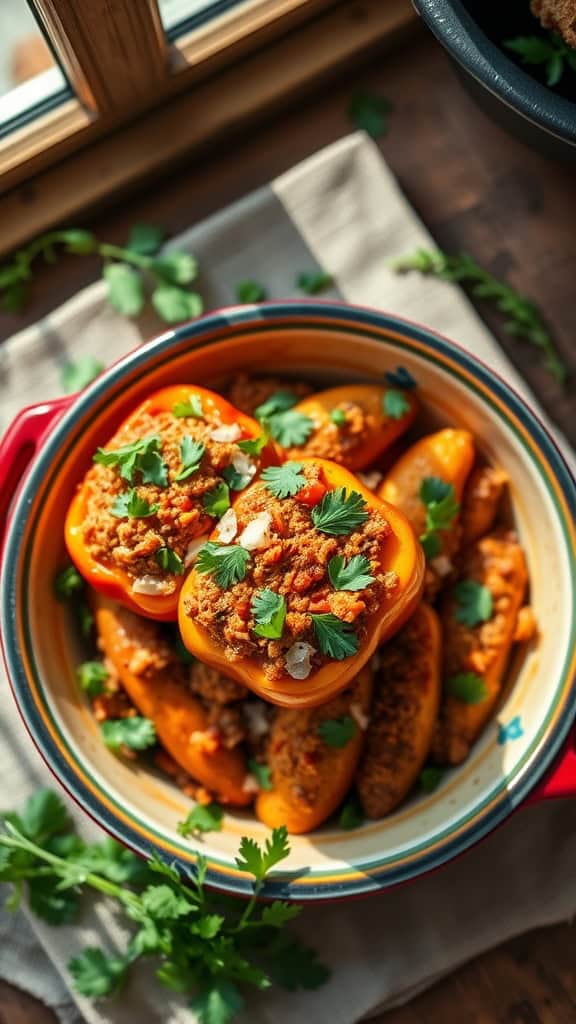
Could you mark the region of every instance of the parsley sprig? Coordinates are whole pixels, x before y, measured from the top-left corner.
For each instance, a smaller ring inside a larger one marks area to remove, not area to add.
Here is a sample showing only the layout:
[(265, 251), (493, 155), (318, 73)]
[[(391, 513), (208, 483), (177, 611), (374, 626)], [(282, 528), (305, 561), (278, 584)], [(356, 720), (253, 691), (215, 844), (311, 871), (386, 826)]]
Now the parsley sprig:
[(270, 639), (278, 639), (282, 637), (287, 610), (285, 597), (269, 589), (264, 589), (257, 592), (252, 599), (251, 612), (256, 623), (253, 631), (257, 636)]
[(342, 660), (357, 653), (359, 646), (359, 640), (351, 624), (343, 621), (331, 613), (311, 614), (314, 632), (322, 654), (335, 660)]
[(136, 488), (132, 488), (117, 495), (110, 507), (111, 514), (117, 518), (145, 518), (156, 514), (160, 506), (156, 503), (151, 504), (145, 499), (138, 495)]
[(334, 555), (328, 563), (328, 574), (331, 584), (334, 589), (354, 592), (364, 590), (376, 580), (371, 574), (371, 563), (365, 556), (359, 555), (354, 556), (346, 563), (344, 556)]
[(180, 482), (187, 479), (199, 469), (202, 459), (205, 453), (205, 446), (202, 442), (195, 440), (189, 435), (185, 435), (181, 440), (180, 447), (181, 469), (175, 477), (175, 481)]
[(168, 482), (167, 468), (161, 457), (161, 438), (157, 435), (150, 435), (115, 449), (98, 448), (93, 457), (94, 462), (102, 465), (117, 468), (121, 478), (132, 484), (136, 482), (136, 474), (140, 475), (142, 482), (155, 484), (161, 487), (166, 487)]
[(236, 864), (253, 879), (253, 896), (247, 903), (205, 889), (207, 861), (200, 855), (186, 877), (181, 877), (175, 868), (154, 856), (146, 863), (111, 839), (86, 845), (77, 834), (60, 798), (49, 790), (40, 790), (31, 797), (20, 812), (4, 813), (0, 844), (0, 881), (13, 886), (8, 908), (15, 910), (26, 895), (32, 912), (52, 925), (67, 924), (78, 920), (84, 895), (92, 891), (115, 901), (134, 929), (126, 949), (111, 956), (93, 945), (79, 951), (68, 964), (75, 989), (87, 997), (101, 999), (119, 992), (133, 964), (141, 958), (156, 960), (155, 975), (160, 984), (184, 996), (202, 1024), (228, 1024), (244, 1005), (243, 988), (263, 990), (276, 983), (290, 990), (319, 988), (330, 974), (312, 949), (307, 948), (296, 935), (284, 930), (301, 909), (282, 900), (260, 906), (256, 900), (270, 872), (290, 854), (286, 828), (275, 829), (261, 847), (252, 839), (242, 838)]
[(576, 51), (571, 47), (557, 34), (553, 32), (549, 32), (544, 35), (521, 36), (505, 41), (504, 46), (512, 52), (516, 53), (526, 65), (543, 67), (546, 77), (546, 84), (550, 87), (557, 86), (567, 69), (576, 72)]
[(187, 287), (197, 277), (197, 262), (189, 253), (177, 250), (159, 254), (164, 237), (164, 231), (155, 225), (139, 224), (132, 228), (126, 245), (122, 246), (100, 241), (92, 232), (82, 229), (54, 230), (42, 235), (14, 254), (10, 261), (0, 267), (0, 294), (2, 307), (9, 312), (17, 312), (23, 308), (27, 300), (35, 264), (42, 259), (47, 263), (55, 263), (61, 254), (98, 256), (103, 262), (103, 278), (107, 285), (107, 299), (119, 313), (136, 318), (143, 310), (147, 300), (147, 285), (152, 286), (150, 301), (158, 316), (167, 323), (177, 323), (200, 315), (203, 308), (201, 296)]
[(246, 574), (247, 566), (251, 556), (249, 551), (239, 545), (223, 545), (213, 542), (207, 542), (199, 551), (195, 565), (196, 571), (202, 574), (208, 574), (213, 577), (217, 585), (223, 589), (227, 589), (232, 585), (243, 580)]
[(454, 485), (439, 478), (430, 476), (423, 479), (420, 487), (419, 496), (425, 507), (426, 512), (425, 531), (419, 538), (427, 558), (435, 558), (441, 552), (441, 542), (440, 531), (450, 529), (459, 510), (459, 504), (456, 500)]
[(349, 534), (367, 521), (369, 517), (368, 507), (365, 500), (360, 493), (353, 491), (348, 492), (345, 487), (339, 487), (326, 493), (319, 504), (312, 509), (312, 519), (316, 528), (322, 532), (336, 536)]
[(550, 333), (536, 304), (482, 267), (468, 253), (452, 256), (440, 250), (418, 249), (412, 254), (396, 261), (392, 268), (401, 273), (414, 271), (451, 281), (469, 284), (473, 295), (492, 302), (505, 317), (504, 328), (508, 333), (526, 341), (541, 351), (544, 366), (562, 385), (566, 382), (568, 370), (555, 346)]

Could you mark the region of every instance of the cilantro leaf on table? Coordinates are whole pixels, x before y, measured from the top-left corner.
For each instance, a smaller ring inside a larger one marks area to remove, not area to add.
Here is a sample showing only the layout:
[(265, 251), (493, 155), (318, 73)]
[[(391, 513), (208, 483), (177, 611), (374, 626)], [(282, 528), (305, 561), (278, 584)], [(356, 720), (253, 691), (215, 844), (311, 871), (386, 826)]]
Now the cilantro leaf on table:
[(62, 884), (54, 881), (50, 884), (45, 879), (31, 878), (28, 883), (28, 898), (30, 908), (36, 916), (52, 925), (58, 925), (71, 924), (78, 920), (80, 909), (80, 900), (77, 892), (70, 888), (62, 888)]
[(198, 804), (192, 808), (186, 818), (182, 821), (178, 823), (177, 828), (178, 833), (185, 838), (195, 834), (221, 830), (224, 812), (222, 807), (214, 802), (207, 804)]
[(355, 654), (359, 648), (359, 640), (351, 624), (343, 621), (331, 613), (323, 613), (321, 614), (311, 614), (311, 617), (315, 635), (322, 653), (335, 660), (342, 660)]
[(338, 823), (340, 828), (345, 831), (351, 831), (362, 826), (365, 822), (365, 815), (357, 793), (352, 793), (345, 802), (341, 809)]
[(263, 846), (259, 846), (254, 839), (243, 837), (240, 844), (239, 856), (235, 859), (239, 869), (252, 875), (257, 883), (261, 883), (271, 869), (287, 857), (290, 851), (286, 826), (281, 826), (272, 830), (271, 836), (267, 837)]
[(165, 232), (161, 227), (153, 224), (140, 223), (134, 225), (130, 231), (127, 243), (128, 249), (139, 254), (152, 256), (156, 254), (160, 248), (164, 239)]
[(565, 70), (570, 69), (576, 72), (576, 51), (563, 40), (561, 36), (553, 32), (549, 32), (545, 35), (521, 36), (505, 41), (503, 45), (512, 52), (518, 55), (524, 64), (532, 66), (543, 66), (546, 78), (546, 84), (551, 88), (557, 85), (563, 77)]
[(282, 499), (296, 495), (306, 484), (306, 478), (302, 471), (302, 464), (294, 461), (288, 461), (279, 466), (271, 466), (264, 469), (260, 478), (265, 482), (267, 490), (278, 499)]
[(410, 405), (404, 393), (400, 390), (389, 389), (385, 391), (383, 398), (383, 409), (387, 417), (396, 420), (401, 419), (404, 415), (410, 411)]
[(156, 733), (154, 724), (150, 719), (139, 716), (134, 716), (121, 719), (109, 719), (101, 723), (100, 729), (105, 745), (113, 751), (118, 751), (123, 745), (133, 750), (142, 751), (156, 744)]
[(247, 565), (250, 559), (250, 552), (239, 545), (221, 545), (214, 542), (207, 542), (199, 551), (195, 565), (196, 571), (202, 574), (208, 574), (212, 575), (217, 585), (223, 589), (243, 580), (246, 574)]
[(44, 846), (53, 837), (69, 828), (71, 824), (67, 809), (59, 795), (48, 788), (40, 788), (29, 797), (20, 813), (8, 812), (1, 814), (2, 819), (9, 822), (20, 831), (26, 838)]
[(148, 878), (148, 869), (145, 862), (137, 855), (109, 836), (105, 836), (100, 843), (81, 844), (77, 852), (72, 849), (70, 857), (74, 862), (90, 872), (97, 873), (115, 883), (139, 884)]
[(169, 284), (163, 284), (155, 288), (151, 296), (152, 305), (162, 320), (169, 324), (173, 324), (198, 317), (203, 311), (203, 303), (201, 297), (196, 293), (190, 292), (178, 286)]
[(327, 746), (334, 749), (340, 749), (347, 745), (350, 741), (357, 734), (358, 728), (353, 718), (350, 715), (346, 714), (337, 719), (325, 719), (318, 727), (318, 734)]
[(233, 982), (219, 981), (191, 1000), (190, 1007), (197, 1016), (200, 1024), (228, 1024), (240, 1011), (244, 1006), (244, 1001), (237, 986)]
[(419, 782), (421, 790), (426, 793), (430, 793), (436, 790), (440, 783), (445, 773), (446, 769), (438, 765), (431, 764), (425, 765), (420, 774), (419, 778)]
[(279, 900), (276, 900), (262, 908), (261, 921), (263, 925), (278, 928), (284, 927), (287, 923), (300, 915), (301, 911), (301, 907), (294, 904)]
[(286, 990), (291, 992), (299, 989), (314, 990), (325, 984), (330, 977), (331, 973), (327, 967), (319, 961), (316, 951), (305, 945), (297, 936), (281, 934), (271, 943), (271, 952), (274, 958), (270, 963), (270, 974), (274, 981)]
[(238, 283), (235, 290), (237, 301), (242, 304), (247, 304), (262, 302), (267, 296), (266, 290), (263, 285), (256, 281), (252, 280), (245, 280)]
[(487, 696), (487, 689), (486, 684), (483, 678), (474, 672), (463, 672), (451, 676), (446, 679), (444, 684), (444, 688), (447, 694), (467, 704), (473, 705), (481, 703)]
[(455, 586), (453, 591), (457, 604), (454, 615), (457, 621), (466, 625), (473, 627), (490, 619), (493, 612), (493, 600), (491, 592), (488, 588), (474, 580), (470, 579), (461, 581)]
[(270, 767), (257, 761), (254, 759), (248, 759), (248, 770), (250, 774), (254, 776), (261, 790), (270, 791), (272, 788), (272, 775)]
[(346, 416), (345, 411), (339, 408), (334, 408), (330, 414), (330, 419), (333, 424), (340, 427), (345, 425), (346, 421)]
[(184, 564), (176, 552), (167, 546), (163, 546), (155, 552), (155, 560), (161, 569), (174, 575), (182, 575), (184, 572)]
[(312, 509), (312, 520), (317, 529), (327, 534), (336, 536), (349, 534), (368, 520), (369, 516), (368, 507), (365, 500), (360, 493), (353, 491), (347, 492), (345, 487), (339, 487), (326, 493), (319, 504)]
[(287, 611), (285, 597), (269, 589), (264, 589), (255, 593), (252, 599), (251, 612), (257, 625), (252, 630), (257, 636), (272, 639), (278, 639), (282, 637)]
[(109, 676), (109, 674), (103, 663), (99, 661), (87, 661), (78, 666), (77, 675), (81, 689), (90, 697), (95, 697), (103, 693), (105, 688), (105, 683)]
[(230, 489), (228, 485), (224, 480), (217, 484), (209, 491), (204, 494), (202, 500), (203, 507), (207, 514), (215, 518), (221, 518), (230, 506)]
[(377, 95), (366, 90), (355, 92), (351, 99), (348, 108), (348, 114), (351, 121), (356, 128), (367, 132), (372, 138), (377, 139), (386, 134), (388, 129), (388, 115), (393, 111), (393, 105), (387, 97)]
[(80, 954), (69, 961), (68, 967), (73, 979), (75, 990), (86, 997), (100, 998), (111, 995), (119, 990), (125, 981), (128, 967), (128, 962), (126, 958), (105, 955), (102, 950), (96, 947), (86, 947)]
[(505, 316), (504, 329), (509, 333), (540, 349), (544, 366), (562, 386), (567, 382), (568, 370), (559, 353), (537, 305), (510, 285), (500, 280), (482, 267), (468, 253), (452, 256), (440, 250), (418, 249), (413, 253), (394, 262), (393, 269), (399, 273), (413, 271), (451, 281), (469, 285), (473, 296), (490, 301), (494, 304), (497, 310)]
[(333, 286), (334, 281), (332, 275), (322, 270), (316, 270), (314, 271), (305, 271), (299, 273), (296, 279), (297, 286), (300, 290), (309, 295), (316, 295)]
[(148, 885), (141, 894), (141, 900), (144, 913), (155, 919), (162, 921), (167, 920), (173, 920), (186, 915), (193, 910), (193, 905), (183, 891), (177, 891), (170, 885), (165, 882), (152, 885)]
[(60, 373), (60, 378), (62, 387), (65, 393), (68, 394), (83, 390), (89, 384), (105, 369), (104, 364), (94, 356), (88, 354), (71, 361), (67, 361), (62, 367)]
[(371, 563), (365, 556), (355, 555), (346, 562), (345, 557), (335, 554), (328, 563), (328, 576), (333, 589), (354, 592), (363, 590), (372, 584), (376, 580), (371, 574)]
[(174, 479), (179, 482), (188, 478), (198, 470), (205, 452), (205, 446), (201, 441), (194, 440), (191, 436), (187, 435), (182, 438), (180, 445), (180, 453), (182, 468)]
[(128, 317), (135, 317), (139, 315), (144, 307), (145, 299), (143, 279), (138, 271), (124, 262), (112, 262), (105, 265), (103, 269), (103, 276), (108, 288), (108, 301), (118, 312)]
[(130, 490), (120, 493), (115, 499), (110, 508), (111, 514), (118, 518), (145, 518), (156, 514), (159, 509), (159, 505), (155, 503), (151, 504), (145, 499), (139, 497), (136, 488), (131, 488)]
[[(197, 276), (198, 266), (196, 259), (188, 252), (174, 250), (164, 254), (153, 262), (151, 269), (155, 272), (160, 273), (166, 282), (176, 285), (187, 285)], [(197, 301), (199, 297), (195, 296), (193, 301)], [(191, 294), (183, 292), (184, 296)]]
[(297, 403), (299, 399), (294, 393), (287, 390), (281, 390), (274, 393), (260, 405), (255, 410), (254, 415), (260, 421), (267, 420), (273, 415), (284, 412), (290, 409)]
[(115, 449), (98, 448), (93, 457), (94, 462), (108, 467), (117, 468), (121, 478), (132, 484), (134, 483), (136, 474), (140, 473), (143, 483), (154, 483), (165, 488), (168, 482), (166, 467), (161, 457), (161, 439), (159, 435), (150, 435)]
[(203, 419), (204, 414), (201, 397), (197, 394), (192, 394), (184, 401), (175, 403), (172, 409), (172, 414), (178, 418), (191, 417)]
[(56, 574), (54, 581), (54, 594), (61, 603), (69, 600), (84, 589), (84, 580), (74, 565), (70, 565)]

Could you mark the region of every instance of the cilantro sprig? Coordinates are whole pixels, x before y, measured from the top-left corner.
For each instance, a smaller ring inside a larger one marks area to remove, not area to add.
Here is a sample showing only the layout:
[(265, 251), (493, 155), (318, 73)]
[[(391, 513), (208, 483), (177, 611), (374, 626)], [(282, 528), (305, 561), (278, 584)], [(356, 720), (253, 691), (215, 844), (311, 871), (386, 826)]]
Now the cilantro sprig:
[(185, 820), (177, 824), (177, 831), (184, 838), (201, 833), (220, 831), (222, 827), (224, 812), (223, 808), (215, 802), (211, 802), (207, 804), (198, 804), (192, 808)]
[(156, 514), (160, 506), (156, 503), (151, 504), (145, 499), (139, 496), (136, 488), (132, 488), (117, 495), (110, 507), (111, 514), (117, 518), (146, 518)]
[(400, 273), (415, 271), (446, 280), (468, 284), (473, 296), (492, 302), (498, 311), (505, 315), (504, 328), (508, 333), (526, 341), (540, 350), (544, 366), (563, 386), (567, 381), (568, 369), (556, 348), (549, 330), (537, 305), (510, 285), (500, 280), (482, 267), (469, 254), (450, 255), (440, 250), (419, 249), (395, 262), (392, 268)]
[(255, 415), (258, 420), (265, 425), (270, 434), (278, 443), (284, 447), (300, 446), (305, 444), (314, 428), (314, 423), (312, 419), (304, 414), (298, 412), (293, 408), (299, 400), (297, 396), (286, 390), (276, 392), (271, 396), (255, 410)]
[(103, 663), (98, 661), (87, 661), (78, 666), (77, 671), (77, 676), (81, 689), (91, 698), (101, 695), (105, 689), (105, 684), (108, 678), (109, 674)]
[(369, 517), (368, 507), (365, 500), (360, 493), (353, 491), (348, 492), (343, 486), (327, 492), (319, 503), (312, 510), (312, 519), (316, 528), (322, 532), (336, 536), (349, 534), (367, 521)]
[(326, 745), (334, 749), (341, 749), (347, 745), (354, 737), (357, 734), (358, 728), (355, 721), (350, 715), (346, 714), (337, 719), (325, 719), (318, 727), (318, 733)]
[(332, 275), (322, 270), (304, 271), (298, 274), (296, 280), (296, 285), (300, 290), (309, 295), (316, 295), (331, 287), (335, 283)]
[(249, 551), (239, 545), (223, 545), (213, 542), (207, 542), (199, 551), (195, 565), (196, 571), (202, 574), (208, 574), (212, 576), (219, 587), (226, 590), (232, 585), (243, 580), (246, 574), (247, 566), (251, 556)]
[(282, 637), (287, 610), (285, 597), (269, 589), (264, 589), (257, 592), (252, 599), (251, 612), (256, 623), (253, 631), (257, 636), (270, 639), (278, 639)]
[(184, 564), (178, 554), (168, 546), (163, 546), (157, 550), (154, 557), (160, 568), (169, 573), (175, 575), (182, 575), (184, 572)]
[(270, 466), (262, 471), (261, 478), (265, 483), (267, 490), (280, 500), (295, 495), (306, 486), (306, 478), (302, 471), (302, 463), (287, 461), (280, 466)]
[[(78, 919), (85, 894), (93, 893), (113, 900), (133, 930), (125, 949), (110, 955), (92, 944), (78, 951), (68, 964), (74, 989), (87, 997), (102, 999), (119, 993), (135, 961), (153, 962), (152, 969), (159, 984), (184, 996), (202, 1024), (227, 1024), (244, 1005), (244, 989), (267, 989), (273, 982), (291, 991), (299, 988), (314, 989), (325, 983), (330, 974), (314, 952), (287, 928), (301, 908), (279, 900), (263, 906), (256, 901), (270, 873), (290, 854), (286, 828), (275, 829), (261, 846), (249, 838), (242, 838), (236, 864), (252, 878), (253, 897), (246, 903), (205, 888), (207, 862), (201, 855), (182, 878), (175, 867), (154, 856), (146, 863), (109, 837), (100, 843), (86, 844), (79, 838), (59, 796), (47, 789), (35, 793), (19, 812), (5, 812), (0, 837), (0, 880), (13, 888), (7, 907), (14, 910), (26, 896), (32, 912), (52, 925), (70, 924)], [(202, 831), (196, 820), (193, 831)]]
[(505, 41), (503, 45), (512, 52), (518, 55), (525, 65), (542, 67), (545, 74), (546, 84), (550, 87), (557, 86), (566, 71), (576, 72), (576, 51), (563, 40), (561, 36), (553, 32), (549, 32), (544, 35), (521, 36)]
[(120, 751), (123, 746), (132, 750), (141, 751), (156, 745), (156, 735), (154, 723), (150, 719), (139, 716), (134, 716), (120, 719), (108, 719), (101, 724), (100, 729), (103, 740), (106, 746), (113, 751)]
[(371, 563), (365, 556), (359, 555), (353, 556), (347, 563), (343, 556), (335, 555), (330, 560), (328, 564), (328, 575), (333, 589), (354, 592), (364, 590), (376, 580), (371, 574)]
[(482, 677), (473, 672), (462, 672), (451, 676), (446, 679), (444, 683), (444, 688), (447, 694), (461, 701), (466, 704), (475, 705), (483, 702), (488, 693), (485, 681)]
[(335, 660), (342, 660), (357, 653), (359, 646), (359, 640), (351, 624), (347, 623), (330, 613), (311, 614), (314, 632), (322, 654)]
[(202, 419), (204, 416), (202, 401), (200, 395), (192, 393), (187, 399), (175, 403), (172, 408), (172, 414), (178, 418), (186, 418), (188, 417)]
[(419, 538), (427, 557), (432, 558), (436, 557), (441, 551), (441, 542), (440, 531), (448, 530), (452, 525), (459, 511), (459, 504), (456, 499), (454, 486), (438, 477), (430, 476), (422, 479), (419, 495), (425, 507), (426, 514), (425, 531)]
[(164, 488), (168, 483), (167, 468), (161, 457), (161, 438), (157, 435), (150, 435), (146, 437), (124, 445), (117, 449), (110, 449), (98, 448), (92, 459), (95, 463), (110, 467), (117, 468), (121, 478), (133, 485), (136, 481), (136, 476), (140, 475), (141, 483), (152, 483)]
[(62, 367), (60, 373), (60, 380), (63, 391), (68, 394), (83, 390), (89, 384), (104, 370), (104, 364), (98, 359), (92, 355), (86, 354), (74, 360), (67, 361)]
[(205, 446), (202, 442), (195, 440), (189, 435), (185, 435), (181, 440), (180, 447), (181, 469), (175, 477), (175, 481), (180, 482), (187, 479), (199, 469), (202, 459), (205, 453)]
[(230, 506), (230, 489), (228, 485), (225, 481), (220, 481), (217, 485), (203, 495), (202, 503), (204, 509), (208, 515), (220, 519)]
[(493, 610), (493, 599), (491, 591), (483, 585), (472, 579), (467, 579), (459, 582), (454, 588), (454, 596), (457, 604), (454, 614), (457, 621), (468, 626), (473, 627), (487, 621), (491, 618)]

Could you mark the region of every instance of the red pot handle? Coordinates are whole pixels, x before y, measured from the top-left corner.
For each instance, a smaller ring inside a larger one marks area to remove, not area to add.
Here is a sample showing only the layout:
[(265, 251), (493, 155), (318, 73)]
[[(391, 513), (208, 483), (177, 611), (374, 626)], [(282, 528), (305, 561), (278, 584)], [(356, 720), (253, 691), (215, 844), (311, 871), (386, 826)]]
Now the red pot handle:
[(29, 465), (48, 432), (74, 399), (74, 395), (67, 396), (61, 398), (27, 407), (18, 414), (6, 432), (0, 443), (0, 551), (2, 550), (13, 502), (21, 486)]
[(573, 727), (554, 766), (538, 784), (525, 801), (526, 805), (542, 802), (544, 800), (576, 796), (576, 727)]

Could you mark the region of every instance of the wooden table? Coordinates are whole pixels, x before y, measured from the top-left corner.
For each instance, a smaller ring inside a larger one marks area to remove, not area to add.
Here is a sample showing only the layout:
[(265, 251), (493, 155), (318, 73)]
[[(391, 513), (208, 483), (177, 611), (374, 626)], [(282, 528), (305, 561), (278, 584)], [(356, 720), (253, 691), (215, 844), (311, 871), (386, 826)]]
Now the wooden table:
[[(576, 281), (576, 211), (573, 168), (560, 166), (526, 149), (484, 118), (458, 84), (445, 56), (431, 39), (422, 34), (393, 56), (354, 75), (354, 82), (391, 97), (395, 110), (381, 148), (409, 198), (441, 246), (451, 251), (468, 250), (482, 263), (531, 296), (544, 310), (566, 363), (576, 372), (574, 292)], [(173, 234), (259, 185), (350, 130), (346, 110), (351, 88), (351, 75), (345, 80), (281, 116), (247, 140), (238, 140), (232, 157), (217, 152), (204, 159), (194, 158), (164, 183), (127, 199), (117, 208), (101, 212), (93, 224), (101, 238), (121, 242), (134, 222), (146, 220), (161, 223)], [(574, 1024), (576, 1017), (576, 931), (566, 924), (517, 939), (464, 967), (407, 1006), (378, 1017), (378, 1024)], [(480, 305), (480, 311), (538, 397), (572, 442), (576, 440), (574, 386), (563, 392), (540, 366), (533, 349), (503, 333), (499, 317)], [(94, 279), (97, 269), (90, 259), (70, 258), (42, 271), (25, 316), (0, 315), (0, 340), (33, 321)], [(0, 983), (0, 1024), (47, 1024), (55, 1019), (47, 1009)]]

